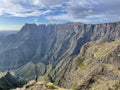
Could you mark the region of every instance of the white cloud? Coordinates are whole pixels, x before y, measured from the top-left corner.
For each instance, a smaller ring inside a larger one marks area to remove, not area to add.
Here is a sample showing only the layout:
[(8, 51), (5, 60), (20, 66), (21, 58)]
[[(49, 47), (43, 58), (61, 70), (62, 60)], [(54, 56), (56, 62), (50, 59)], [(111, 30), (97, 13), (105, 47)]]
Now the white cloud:
[(85, 21), (86, 23), (86, 20), (90, 21), (90, 23), (99, 23), (99, 21), (102, 22), (116, 21), (120, 20), (119, 15), (120, 17), (120, 9), (119, 11), (120, 5), (120, 0), (80, 0), (82, 1), (78, 0), (70, 0), (69, 3), (69, 7), (67, 9), (69, 16), (75, 20), (79, 20), (78, 19), (81, 21), (81, 20), (85, 20), (81, 22), (83, 22)]
[[(67, 20), (72, 21), (89, 22), (96, 22), (101, 21), (99, 22), (113, 21), (120, 20), (119, 15), (120, 17), (120, 9), (119, 11), (120, 5), (120, 0), (0, 0), (0, 16), (8, 16), (25, 17), (34, 16), (46, 18), (46, 19), (50, 20), (50, 18), (53, 18), (57, 20)], [(64, 12), (66, 13), (63, 13)]]
[[(14, 0), (16, 1), (12, 0), (0, 0), (0, 15), (7, 15), (21, 17), (34, 16), (38, 16), (43, 15), (49, 13), (51, 8), (48, 7), (53, 6), (57, 5), (56, 6), (60, 4), (60, 1), (64, 1), (62, 0), (53, 0), (54, 2), (54, 3), (49, 1), (52, 1), (50, 0), (46, 0), (49, 2), (47, 2), (43, 0)], [(43, 8), (49, 8), (46, 10), (39, 10)]]
[(58, 20), (70, 20), (70, 18), (67, 14), (63, 14), (61, 15), (57, 15), (51, 16), (47, 16), (45, 17), (49, 20), (53, 19)]

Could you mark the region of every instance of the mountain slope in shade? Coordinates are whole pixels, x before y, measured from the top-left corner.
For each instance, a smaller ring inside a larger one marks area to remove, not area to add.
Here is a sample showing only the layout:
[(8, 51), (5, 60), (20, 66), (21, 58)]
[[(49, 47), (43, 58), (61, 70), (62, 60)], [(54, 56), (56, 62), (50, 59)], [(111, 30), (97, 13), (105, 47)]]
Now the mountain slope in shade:
[(54, 67), (63, 59), (66, 57), (78, 55), (80, 51), (81, 46), (87, 42), (96, 40), (100, 39), (104, 39), (108, 41), (110, 41), (114, 40), (120, 36), (120, 22), (115, 22), (117, 23), (108, 23), (92, 25), (92, 24), (73, 23), (63, 24), (56, 24), (58, 25), (52, 24), (46, 25), (26, 24), (20, 31), (15, 34), (12, 34), (7, 36), (0, 39), (0, 59), (1, 57), (0, 64), (0, 70), (8, 70), (15, 69), (26, 64), (31, 61), (31, 62), (35, 63), (40, 62), (46, 65), (50, 64)]
[(10, 90), (10, 89), (22, 86), (23, 84), (15, 79), (9, 72), (0, 72), (0, 90)]
[(49, 65), (45, 66), (44, 64), (40, 63), (35, 64), (31, 62), (28, 63), (21, 67), (17, 69), (11, 71), (20, 79), (28, 81), (31, 80), (38, 80), (39, 78), (39, 76), (44, 76), (44, 75), (49, 73), (52, 69), (52, 65)]
[(71, 57), (71, 59), (64, 60), (59, 63), (56, 68), (52, 71), (50, 75), (51, 75), (53, 82), (53, 83), (62, 87), (69, 88), (69, 89), (71, 88), (75, 90), (119, 90), (120, 88), (120, 60), (119, 62), (120, 54), (120, 40), (118, 40), (111, 42), (106, 42), (103, 40), (99, 40), (95, 42), (90, 42), (85, 44), (81, 49), (81, 53), (76, 57), (75, 58)]

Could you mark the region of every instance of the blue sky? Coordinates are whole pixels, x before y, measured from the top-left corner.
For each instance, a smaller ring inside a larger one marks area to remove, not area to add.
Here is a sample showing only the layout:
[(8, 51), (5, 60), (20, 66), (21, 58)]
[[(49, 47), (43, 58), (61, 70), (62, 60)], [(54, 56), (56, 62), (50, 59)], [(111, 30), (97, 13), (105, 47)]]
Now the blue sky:
[(20, 30), (21, 27), (26, 23), (35, 23), (39, 24), (44, 23), (46, 24), (55, 22), (56, 23), (75, 22), (90, 23), (94, 23), (92, 24), (98, 23), (111, 22), (120, 21), (120, 0), (0, 0), (0, 30)]

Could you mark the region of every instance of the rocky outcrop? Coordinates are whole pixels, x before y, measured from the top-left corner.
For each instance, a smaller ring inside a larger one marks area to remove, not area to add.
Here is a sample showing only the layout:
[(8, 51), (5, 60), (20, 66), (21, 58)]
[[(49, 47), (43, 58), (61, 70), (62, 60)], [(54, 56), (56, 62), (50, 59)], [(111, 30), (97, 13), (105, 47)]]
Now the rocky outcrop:
[(13, 89), (16, 90), (69, 90), (67, 89), (61, 88), (57, 86), (56, 87), (53, 83), (41, 82), (37, 82), (33, 80), (29, 82), (21, 88)]

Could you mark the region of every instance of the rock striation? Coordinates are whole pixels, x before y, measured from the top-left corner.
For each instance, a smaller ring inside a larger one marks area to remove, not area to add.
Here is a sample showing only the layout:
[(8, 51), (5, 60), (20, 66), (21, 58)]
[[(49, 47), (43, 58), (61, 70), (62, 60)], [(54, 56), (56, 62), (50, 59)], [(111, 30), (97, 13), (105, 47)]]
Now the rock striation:
[(70, 56), (74, 56), (79, 54), (81, 46), (87, 42), (102, 39), (109, 41), (112, 41), (119, 38), (120, 34), (120, 22), (114, 22), (116, 23), (111, 23), (97, 24), (93, 25), (93, 24), (71, 23), (61, 24), (50, 24), (46, 25), (42, 24), (41, 25), (31, 24), (25, 24), (20, 31), (14, 34), (11, 34), (4, 37), (0, 39), (0, 70), (9, 70), (17, 68), (26, 64), (29, 62), (31, 62), (35, 63), (40, 62), (46, 65), (50, 64), (54, 67), (64, 58)]
[(95, 41), (84, 44), (82, 48), (81, 49), (81, 53), (77, 56), (73, 58), (69, 59), (66, 59), (69, 61), (61, 61), (54, 70), (50, 74), (52, 78), (54, 84), (59, 85), (59, 86), (71, 89), (71, 88), (75, 90), (119, 90), (120, 88), (120, 67), (119, 62), (120, 58), (119, 54), (120, 50), (120, 40), (118, 40), (111, 42), (107, 42), (103, 40), (97, 40), (99, 41)]

